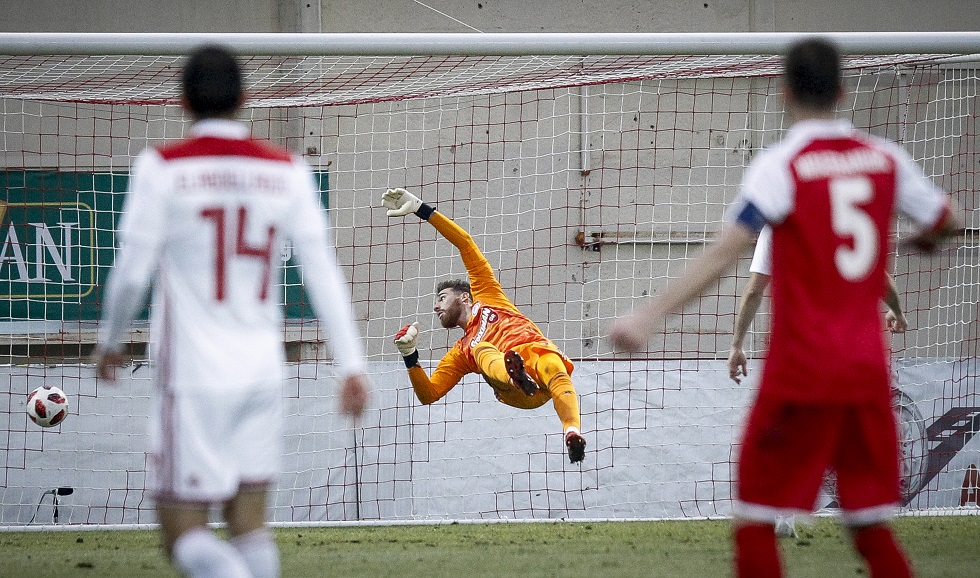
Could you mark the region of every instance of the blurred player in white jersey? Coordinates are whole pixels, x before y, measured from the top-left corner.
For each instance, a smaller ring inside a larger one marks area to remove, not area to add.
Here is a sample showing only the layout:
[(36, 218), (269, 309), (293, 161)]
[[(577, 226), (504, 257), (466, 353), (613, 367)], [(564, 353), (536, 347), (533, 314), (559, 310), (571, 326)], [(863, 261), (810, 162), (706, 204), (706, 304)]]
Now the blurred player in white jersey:
[[(743, 291), (743, 295), (736, 316), (730, 353), (728, 360), (729, 376), (737, 383), (741, 383), (741, 377), (748, 375), (748, 365), (744, 350), (744, 340), (760, 306), (763, 295), (770, 282), (772, 269), (771, 258), (772, 232), (770, 227), (766, 225), (759, 234), (749, 267), (750, 277)], [(903, 311), (894, 280), (887, 272), (884, 302), (888, 308), (885, 318), (888, 329), (893, 333), (904, 333), (909, 327)]]
[[(222, 47), (206, 46), (191, 53), (182, 74), (182, 105), (194, 122), (189, 137), (179, 143), (145, 150), (135, 162), (119, 230), (121, 246), (108, 280), (96, 360), (99, 377), (112, 380), (122, 360), (120, 343), (124, 332), (142, 306), (149, 286), (153, 282), (151, 336), (157, 381), (151, 421), (147, 488), (155, 499), (165, 548), (177, 568), (187, 576), (270, 577), (279, 576), (279, 551), (265, 524), (267, 491), (280, 469), (282, 428), (281, 389), (285, 356), (282, 340), (283, 312), (277, 292), (282, 243), (290, 238), (303, 271), (304, 283), (318, 317), (325, 324), (341, 378), (340, 410), (355, 417), (362, 412), (368, 396), (362, 345), (353, 320), (348, 287), (335, 257), (327, 223), (310, 169), (303, 160), (270, 143), (250, 138), (248, 126), (234, 120), (244, 101), (241, 69), (234, 56)], [(210, 505), (221, 504), (230, 540), (220, 540), (207, 526)]]
[(774, 525), (781, 517), (811, 512), (827, 469), (835, 470), (841, 516), (873, 577), (911, 576), (910, 566), (888, 523), (900, 500), (897, 430), (890, 397), (890, 380), (879, 300), (884, 293), (890, 229), (896, 210), (908, 215), (920, 228), (911, 243), (926, 250), (962, 228), (949, 197), (929, 180), (899, 145), (858, 132), (849, 122), (835, 119), (835, 107), (842, 95), (841, 58), (835, 46), (818, 38), (794, 43), (785, 59), (783, 95), (787, 114), (793, 124), (781, 143), (753, 158), (721, 235), (666, 291), (611, 327), (610, 339), (618, 350), (641, 351), (669, 313), (678, 311), (730, 268), (767, 223), (772, 227), (772, 333), (758, 394), (749, 415), (738, 458), (734, 533), (735, 569), (738, 576), (767, 577), (783, 575)]

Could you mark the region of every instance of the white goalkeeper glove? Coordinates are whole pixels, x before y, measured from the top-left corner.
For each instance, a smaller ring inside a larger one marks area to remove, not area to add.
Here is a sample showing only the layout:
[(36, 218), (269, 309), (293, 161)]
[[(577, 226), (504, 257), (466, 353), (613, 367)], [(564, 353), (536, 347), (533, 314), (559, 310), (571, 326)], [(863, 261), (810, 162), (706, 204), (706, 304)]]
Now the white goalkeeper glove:
[(403, 357), (408, 357), (417, 352), (416, 345), (419, 333), (418, 326), (418, 322), (413, 323), (405, 326), (395, 335), (394, 342), (399, 351)]
[(403, 216), (418, 211), (422, 204), (422, 202), (419, 198), (402, 188), (397, 188), (393, 189), (389, 189), (383, 194), (382, 201), (382, 206), (388, 209), (386, 216), (391, 217)]

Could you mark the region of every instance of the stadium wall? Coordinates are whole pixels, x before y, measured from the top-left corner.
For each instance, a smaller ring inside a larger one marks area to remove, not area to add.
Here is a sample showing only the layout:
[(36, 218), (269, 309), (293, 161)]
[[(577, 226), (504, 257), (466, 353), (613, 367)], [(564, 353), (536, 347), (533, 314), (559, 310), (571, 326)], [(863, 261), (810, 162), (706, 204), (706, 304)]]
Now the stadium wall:
[[(370, 520), (681, 518), (720, 517), (731, 515), (731, 482), (741, 420), (755, 385), (752, 379), (732, 388), (724, 362), (701, 363), (698, 371), (685, 371), (693, 362), (582, 362), (574, 375), (582, 399), (583, 429), (599, 452), (588, 455), (594, 466), (583, 470), (567, 463), (550, 404), (534, 411), (518, 412), (493, 400), (491, 392), (480, 380), (468, 379), (441, 403), (427, 407), (414, 403), (400, 363), (372, 364), (371, 377), (376, 386), (372, 406), (355, 433), (333, 413), (337, 403), (331, 365), (290, 365), (284, 392), (288, 414), (284, 469), (270, 519), (280, 523)], [(151, 386), (148, 367), (136, 366), (115, 386), (96, 383), (90, 367), (62, 366), (42, 378), (25, 369), (0, 368), (0, 379), (14, 391), (28, 391), (38, 384), (59, 382), (77, 405), (60, 429), (44, 430), (29, 426), (24, 412), (0, 413), (0, 429), (11, 437), (0, 489), (0, 521), (9, 526), (52, 523), (52, 504), (41, 492), (64, 486), (75, 490), (59, 502), (61, 524), (142, 524), (155, 522), (151, 499), (143, 491), (146, 440), (145, 423)], [(977, 511), (976, 491), (963, 475), (980, 466), (980, 408), (959, 403), (978, 388), (976, 360), (921, 359), (897, 366), (897, 408), (901, 421), (907, 511)], [(833, 491), (825, 489), (817, 504), (818, 509), (834, 510)], [(0, 405), (16, 405), (21, 397), (0, 393)], [(652, 374), (663, 380), (656, 384), (646, 383)], [(644, 373), (637, 372), (636, 363), (646, 364)]]

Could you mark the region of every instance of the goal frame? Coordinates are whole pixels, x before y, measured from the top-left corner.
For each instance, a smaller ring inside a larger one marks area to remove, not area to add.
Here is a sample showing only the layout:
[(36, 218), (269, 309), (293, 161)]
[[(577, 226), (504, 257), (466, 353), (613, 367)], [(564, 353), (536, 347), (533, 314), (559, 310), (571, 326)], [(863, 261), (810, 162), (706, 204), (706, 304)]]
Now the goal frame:
[[(225, 45), (240, 55), (277, 57), (324, 56), (375, 56), (398, 57), (453, 55), (478, 56), (520, 56), (532, 58), (537, 55), (581, 56), (604, 55), (608, 56), (661, 55), (696, 56), (709, 55), (759, 55), (769, 57), (783, 54), (788, 46), (801, 39), (819, 36), (835, 42), (844, 54), (851, 56), (874, 55), (900, 55), (911, 54), (931, 57), (934, 61), (943, 62), (955, 67), (958, 62), (967, 60), (974, 61), (980, 60), (980, 32), (864, 32), (842, 33), (833, 32), (823, 33), (760, 33), (637, 33), (549, 33), (533, 34), (491, 33), (487, 34), (419, 33), (410, 33), (393, 35), (368, 33), (344, 34), (278, 33), (221, 33), (215, 34), (193, 33), (108, 34), (94, 33), (0, 33), (0, 55), (59, 55), (82, 56), (118, 55), (147, 56), (182, 56), (201, 44), (214, 43)], [(527, 469), (510, 474), (515, 478), (522, 477), (519, 481), (523, 485), (512, 493), (539, 491), (542, 478), (547, 480), (546, 489), (553, 483), (558, 485), (567, 484), (569, 494), (577, 492), (584, 496), (587, 490), (594, 490), (600, 477), (600, 469), (604, 477), (613, 466), (613, 450), (632, 449), (629, 444), (641, 445), (646, 442), (629, 441), (630, 434), (639, 439), (638, 430), (655, 427), (655, 419), (648, 420), (645, 416), (636, 420), (643, 425), (637, 426), (628, 418), (629, 422), (615, 440), (610, 432), (604, 432), (602, 440), (595, 443), (591, 437), (589, 451), (607, 452), (601, 455), (601, 463), (585, 474), (561, 470), (564, 460), (555, 460), (556, 456), (564, 459), (562, 443), (557, 444), (557, 453), (553, 447), (554, 439), (543, 437), (554, 428), (554, 416), (539, 417), (541, 427), (528, 428), (532, 433), (507, 434), (513, 438), (521, 435), (536, 436), (527, 449), (527, 455), (516, 453), (507, 454), (508, 459), (518, 455), (528, 462)], [(697, 365), (703, 358), (694, 359), (686, 358), (674, 359), (654, 358), (639, 360), (635, 370), (631, 366), (609, 370), (605, 367), (595, 368), (605, 361), (622, 362), (622, 358), (600, 357), (583, 356), (573, 358), (578, 366), (576, 377), (583, 375), (594, 377), (600, 391), (602, 386), (608, 386), (612, 379), (608, 375), (618, 372), (621, 381), (628, 382), (617, 395), (636, 396), (639, 408), (641, 403), (644, 408), (669, 405), (669, 394), (681, 391), (680, 378), (675, 376), (682, 371), (696, 372), (710, 364)], [(480, 401), (480, 407), (490, 405), (492, 401), (486, 391), (473, 395), (479, 384), (466, 384), (465, 400), (461, 401), (457, 398), (449, 409), (428, 407), (420, 408), (411, 394), (411, 389), (407, 384), (401, 362), (387, 352), (376, 355), (372, 362), (382, 360), (375, 364), (383, 368), (377, 371), (385, 375), (385, 385), (396, 384), (400, 390), (395, 394), (400, 405), (395, 407), (402, 415), (397, 416), (397, 426), (413, 428), (414, 424), (404, 425), (417, 417), (433, 430), (439, 430), (443, 421), (451, 422), (454, 427), (463, 422), (464, 405), (469, 413), (475, 401)], [(567, 239), (572, 251), (600, 251), (604, 246), (613, 251), (632, 245), (653, 245), (668, 246), (672, 244), (684, 243), (699, 247), (712, 237), (714, 231), (694, 232), (681, 239), (669, 236), (662, 238), (652, 234), (642, 238), (636, 231), (625, 231), (621, 234), (617, 231), (598, 229), (587, 231), (583, 225), (580, 239), (577, 234), (574, 239)], [(60, 335), (53, 332), (24, 336), (23, 342), (9, 343), (4, 340), (8, 336), (0, 336), (0, 347), (24, 346), (21, 357), (32, 363), (38, 363), (38, 359), (30, 355), (31, 348), (39, 344), (49, 346), (61, 339), (65, 341), (65, 351), (77, 352), (77, 356), (66, 354), (62, 361), (76, 357), (64, 365), (82, 364), (96, 335), (94, 322), (81, 327), (78, 331), (62, 331)], [(587, 82), (580, 84), (569, 84), (572, 88), (565, 97), (571, 104), (561, 113), (569, 117), (577, 116), (574, 120), (582, 124), (577, 128), (581, 134), (581, 166), (577, 167), (584, 176), (591, 168), (588, 163), (589, 143), (586, 142), (589, 131), (590, 114), (581, 103), (588, 99), (590, 89), (596, 89)], [(320, 360), (316, 352), (319, 334), (305, 325), (290, 328), (288, 321), (283, 335), (288, 347), (292, 346), (297, 352), (289, 356), (291, 360)], [(430, 432), (420, 425), (417, 434), (412, 430), (408, 461), (410, 466), (415, 466), (417, 460), (411, 452), (424, 452), (426, 456), (417, 463), (429, 461), (429, 452), (435, 454), (437, 446), (448, 439), (458, 441), (444, 430)], [(354, 486), (359, 488), (358, 471), (364, 470), (364, 455), (357, 454), (358, 448), (381, 451), (365, 442), (365, 430), (369, 430), (367, 436), (374, 436), (382, 426), (371, 429), (373, 426), (354, 432), (353, 466), (344, 461), (350, 456), (340, 456), (335, 462), (343, 464), (336, 469), (346, 476), (347, 469), (354, 470)], [(517, 517), (530, 511), (535, 520), (547, 519), (539, 516), (559, 516), (562, 508), (587, 516), (583, 499), (581, 509), (576, 510), (579, 504), (575, 502), (572, 506), (560, 505), (544, 514), (538, 514), (544, 509), (524, 508), (520, 505), (501, 506), (499, 510), (494, 510), (493, 514), (504, 517), (511, 515)], [(717, 510), (700, 510), (700, 496), (696, 495), (694, 500), (690, 500), (684, 512), (685, 518), (709, 517), (719, 515)], [(654, 376), (651, 380), (658, 383), (649, 386), (655, 393), (646, 397), (638, 393), (633, 380), (640, 381), (647, 378), (636, 378), (635, 373), (645, 372), (648, 368)], [(413, 229), (410, 236), (400, 233), (393, 235), (392, 245), (400, 245), (395, 251), (404, 251), (406, 246), (416, 246), (417, 233)], [(332, 437), (323, 445), (332, 449), (350, 447), (336, 442), (340, 437), (343, 444), (349, 443), (350, 432), (345, 430), (343, 436), (335, 431), (329, 432)], [(131, 331), (129, 338), (130, 344), (144, 344), (148, 338), (144, 327), (137, 327)], [(419, 521), (394, 517), (378, 520), (366, 520), (360, 523), (382, 523), (386, 524), (403, 523), (417, 523)], [(717, 476), (712, 472), (710, 482), (722, 487), (730, 481), (725, 472)], [(317, 525), (326, 525), (350, 522), (337, 522), (332, 519), (315, 522), (276, 522), (285, 525), (299, 525), (310, 523)], [(493, 236), (503, 236), (503, 234), (491, 231), (491, 227), (481, 233), (479, 240), (484, 241)], [(731, 386), (727, 379), (715, 380), (714, 385), (720, 389)], [(489, 417), (482, 416), (481, 424), (494, 423), (500, 416), (493, 415)], [(451, 494), (424, 497), (431, 502), (447, 499)], [(297, 115), (297, 122), (309, 122), (309, 126), (315, 126), (318, 120), (301, 118)], [(499, 246), (487, 252), (497, 256), (507, 251)], [(629, 413), (634, 406), (627, 402), (628, 408), (614, 407), (616, 411)], [(445, 523), (446, 518), (424, 518), (426, 523), (438, 522)], [(436, 257), (447, 261), (454, 256), (443, 251)], [(91, 383), (75, 375), (67, 375), (62, 378)], [(379, 339), (383, 332), (373, 325), (373, 337)], [(392, 442), (383, 450), (395, 453), (396, 442)], [(729, 462), (727, 457), (716, 463), (722, 470)], [(404, 460), (405, 445), (401, 445), (397, 459)], [(309, 383), (321, 377), (316, 375), (301, 377)], [(971, 247), (976, 244), (977, 230), (971, 229), (972, 236)], [(631, 507), (642, 500), (632, 498), (625, 506)], [(401, 433), (397, 436), (387, 431), (377, 437), (388, 435), (397, 438), (404, 437)], [(388, 496), (377, 497), (377, 502), (387, 504)], [(442, 474), (441, 481), (452, 480), (452, 474)], [(416, 441), (431, 434), (435, 441)], [(348, 499), (345, 495), (340, 501), (345, 509), (348, 504)], [(427, 287), (431, 284), (425, 275), (420, 275), (424, 283)], [(305, 390), (296, 397), (316, 395)], [(713, 493), (709, 499), (704, 499), (704, 503), (714, 503), (715, 497)], [(445, 203), (443, 207), (452, 207), (450, 199), (444, 197)], [(472, 433), (479, 428), (471, 425), (469, 435), (480, 435)], [(319, 104), (310, 107), (328, 108), (332, 105)], [(499, 518), (485, 518), (478, 521), (499, 521)], [(712, 357), (713, 365), (720, 365), (718, 357)], [(354, 498), (354, 504), (359, 506), (362, 496)], [(520, 266), (511, 263), (509, 273)], [(434, 364), (439, 358), (434, 352), (431, 362)], [(54, 437), (53, 433), (44, 432), (48, 440)], [(7, 528), (0, 517), (0, 530)], [(396, 462), (392, 461), (379, 464), (386, 467)], [(305, 490), (307, 486), (299, 485), (293, 489)], [(419, 310), (424, 312), (427, 303), (422, 303)], [(651, 519), (643, 517), (626, 517), (625, 519)], [(33, 436), (36, 432), (27, 431), (25, 437)], [(36, 374), (27, 376), (24, 380), (37, 378)], [(397, 482), (402, 483), (405, 479), (394, 476)], [(139, 526), (123, 523), (124, 528)], [(98, 527), (116, 527), (112, 524), (105, 524)], [(525, 452), (523, 443), (517, 452)], [(444, 97), (437, 95), (430, 98), (437, 100)], [(937, 512), (924, 510), (928, 515)], [(550, 428), (545, 434), (539, 430)], [(583, 517), (578, 519), (584, 520), (596, 518)], [(291, 136), (294, 144), (298, 137)], [(595, 394), (592, 398), (588, 403), (594, 403)], [(775, 62), (774, 58), (768, 58), (768, 62)], [(133, 487), (139, 489), (138, 480)], [(44, 369), (44, 377), (50, 374)], [(768, 115), (771, 110), (762, 110)], [(531, 294), (528, 288), (524, 295)], [(2, 350), (0, 350), (0, 361), (2, 361)], [(324, 486), (316, 487), (319, 492)], [(390, 426), (384, 421), (384, 428)], [(320, 503), (313, 503), (319, 509)], [(701, 484), (703, 479), (694, 481)], [(405, 255), (410, 255), (410, 251), (405, 251)], [(713, 492), (713, 487), (705, 491)], [(387, 318), (382, 321), (393, 322)], [(331, 374), (326, 380), (333, 379)], [(281, 108), (290, 108), (290, 104)], [(542, 467), (541, 462), (548, 462)], [(306, 105), (295, 105), (300, 108)], [(596, 410), (594, 414), (602, 413)], [(558, 467), (551, 467), (557, 463)], [(472, 219), (482, 218), (477, 216)]]
[(800, 39), (819, 36), (835, 42), (846, 54), (902, 54), (907, 53), (965, 55), (980, 53), (980, 32), (837, 32), (815, 33), (787, 32), (697, 33), (403, 33), (395, 34), (361, 33), (0, 33), (0, 54), (15, 55), (55, 54), (72, 55), (122, 54), (137, 55), (181, 55), (204, 43), (220, 43), (241, 54), (293, 56), (444, 55), (634, 55), (781, 54), (791, 44)]

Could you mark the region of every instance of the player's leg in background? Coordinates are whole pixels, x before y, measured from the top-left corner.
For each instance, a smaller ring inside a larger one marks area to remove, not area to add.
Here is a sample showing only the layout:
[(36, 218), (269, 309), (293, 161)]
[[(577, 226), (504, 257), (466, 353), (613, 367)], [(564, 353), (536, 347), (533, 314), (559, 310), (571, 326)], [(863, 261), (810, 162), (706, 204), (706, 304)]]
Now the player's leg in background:
[(224, 518), (227, 523), (230, 537), (229, 541), (244, 559), (254, 578), (278, 578), (280, 574), (280, 560), (279, 551), (272, 534), (265, 525), (267, 494), (267, 486), (264, 484), (260, 486), (244, 487), (230, 500), (224, 505)]
[(208, 520), (208, 508), (203, 506), (175, 503), (160, 503), (157, 508), (165, 550), (181, 573), (190, 578), (248, 578), (252, 576), (245, 562), (239, 553), (232, 545), (216, 536), (207, 526)]
[(851, 408), (849, 417), (844, 422), (845, 434), (842, 438), (835, 465), (837, 475), (838, 497), (842, 511), (841, 518), (850, 531), (856, 550), (866, 560), (871, 578), (912, 576), (912, 571), (908, 558), (895, 537), (888, 522), (900, 500), (899, 479), (900, 473), (897, 429), (893, 411), (888, 400), (882, 399), (875, 403)]
[(777, 543), (774, 524), (737, 518), (734, 522), (733, 532), (734, 550), (734, 564), (736, 576), (740, 578), (777, 578), (782, 576), (782, 566)]
[(911, 566), (903, 550), (897, 541), (889, 524), (885, 523), (878, 523), (862, 526), (848, 526), (857, 551), (864, 559), (868, 565), (871, 578), (907, 578), (912, 576)]
[(797, 539), (799, 535), (796, 529), (796, 521), (795, 516), (789, 515), (778, 517), (775, 524), (775, 532), (777, 537), (782, 538), (792, 538)]
[(281, 469), (282, 443), (282, 404), (281, 387), (278, 382), (256, 384), (241, 396), (242, 401), (237, 420), (227, 436), (226, 451), (236, 457), (234, 468), (238, 482), (233, 495), (224, 502), (223, 516), (228, 526), (229, 540), (243, 558), (254, 578), (277, 578), (280, 573), (280, 554), (272, 534), (266, 527), (267, 501), (268, 489)]
[(578, 397), (571, 379), (560, 356), (556, 353), (546, 352), (539, 354), (527, 354), (531, 361), (528, 365), (531, 369), (531, 375), (550, 392), (556, 411), (563, 427), (563, 431), (568, 431), (571, 427), (576, 431), (580, 431), (581, 423)]
[(832, 407), (828, 409), (791, 403), (763, 392), (751, 407), (739, 449), (736, 476), (736, 517), (733, 530), (734, 548), (733, 565), (737, 576), (782, 576), (782, 564), (776, 533), (776, 521), (795, 513), (809, 511), (816, 500), (826, 468), (838, 443), (833, 428), (843, 417)]

